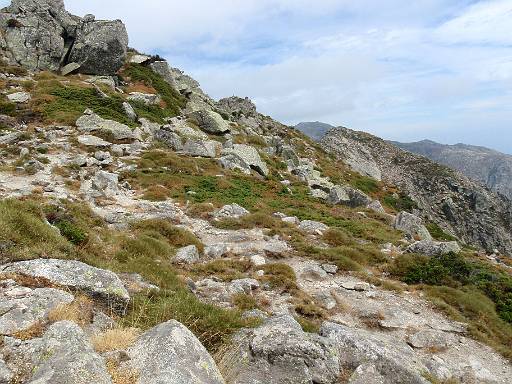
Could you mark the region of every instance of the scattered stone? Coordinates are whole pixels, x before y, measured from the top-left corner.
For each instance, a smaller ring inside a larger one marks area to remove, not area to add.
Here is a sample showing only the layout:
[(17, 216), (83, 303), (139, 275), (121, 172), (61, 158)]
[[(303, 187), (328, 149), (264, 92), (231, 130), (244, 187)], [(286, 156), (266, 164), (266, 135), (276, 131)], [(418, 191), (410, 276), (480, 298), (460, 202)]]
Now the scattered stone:
[(330, 274), (336, 274), (338, 270), (338, 268), (336, 265), (332, 264), (322, 264), (322, 266), (321, 266), (323, 270)]
[(187, 155), (196, 157), (215, 158), (220, 151), (221, 151), (222, 145), (218, 142), (214, 140), (209, 140), (205, 141), (188, 139), (182, 149), (182, 152)]
[(81, 65), (75, 62), (74, 62), (66, 64), (64, 67), (61, 68), (61, 74), (62, 76), (66, 76), (73, 73), (78, 72), (81, 66)]
[(318, 265), (316, 264), (308, 264), (303, 270), (301, 274), (301, 277), (307, 280), (312, 281), (321, 281), (327, 278), (328, 276), (327, 272)]
[(213, 214), (216, 219), (229, 218), (237, 219), (243, 216), (250, 214), (250, 212), (236, 203), (231, 204), (223, 206), (223, 207)]
[(15, 103), (20, 104), (27, 103), (31, 98), (31, 97), (30, 93), (26, 92), (15, 92), (17, 93), (8, 94), (7, 97), (10, 101)]
[(36, 260), (23, 261), (11, 263), (4, 265), (2, 271), (4, 273), (16, 273), (38, 278), (43, 278), (52, 283), (86, 293), (94, 297), (97, 297), (113, 305), (125, 307), (128, 302), (130, 297), (122, 282), (117, 275), (112, 272), (93, 267), (78, 261), (70, 260), (46, 259), (34, 259)]
[(108, 147), (112, 144), (96, 136), (90, 135), (80, 135), (82, 136), (78, 136), (78, 140), (79, 144), (92, 147)]
[(322, 223), (316, 221), (308, 220), (303, 220), (305, 221), (300, 222), (299, 229), (300, 229), (308, 233), (317, 234), (317, 235), (321, 235), (330, 228), (326, 225)]
[(249, 294), (254, 290), (259, 288), (260, 286), (259, 282), (257, 280), (249, 278), (243, 278), (245, 279), (240, 279), (234, 280), (230, 283), (229, 287), (229, 291), (233, 294)]
[(104, 171), (99, 171), (95, 173), (95, 174), (92, 180), (92, 187), (106, 197), (114, 197), (119, 194), (119, 177), (117, 174), (111, 173)]
[(191, 245), (179, 249), (176, 254), (176, 255), (173, 259), (173, 263), (178, 264), (191, 264), (199, 262), (200, 258), (200, 256), (197, 248), (195, 245)]
[(217, 259), (222, 257), (228, 254), (229, 250), (228, 246), (226, 244), (222, 243), (223, 244), (216, 244), (210, 245), (205, 247), (204, 252), (204, 256), (209, 259)]
[(385, 209), (384, 208), (379, 200), (374, 200), (369, 204), (368, 204), (366, 208), (373, 211), (377, 213), (381, 213), (382, 214), (386, 213)]
[(269, 315), (266, 313), (258, 309), (254, 309), (245, 312), (241, 315), (242, 319), (254, 319), (265, 320), (269, 318)]
[(125, 113), (128, 118), (132, 121), (136, 121), (137, 119), (137, 115), (133, 107), (127, 102), (123, 102), (122, 106)]
[(365, 282), (341, 282), (339, 285), (343, 288), (348, 290), (359, 291), (357, 292), (369, 291), (371, 288), (370, 284)]
[(256, 267), (258, 267), (266, 264), (266, 260), (264, 256), (258, 255), (254, 255), (250, 257), (250, 259), (251, 263)]

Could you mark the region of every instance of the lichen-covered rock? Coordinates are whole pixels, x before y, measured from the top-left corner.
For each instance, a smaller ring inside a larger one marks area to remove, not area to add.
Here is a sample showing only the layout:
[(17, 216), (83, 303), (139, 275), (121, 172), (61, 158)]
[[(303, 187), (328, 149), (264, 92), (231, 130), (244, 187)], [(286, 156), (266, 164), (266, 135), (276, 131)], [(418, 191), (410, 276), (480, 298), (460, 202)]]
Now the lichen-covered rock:
[(187, 328), (175, 320), (171, 320), (155, 327), (142, 335), (128, 351), (131, 360), (127, 363), (138, 372), (138, 383), (153, 384), (171, 383), (176, 384), (224, 384), (224, 381), (214, 361), (200, 342)]
[(112, 120), (104, 119), (93, 112), (88, 110), (76, 121), (76, 125), (79, 131), (84, 132), (103, 132), (110, 136), (114, 140), (132, 140), (136, 138), (130, 127)]
[(201, 110), (192, 112), (189, 116), (196, 121), (199, 127), (204, 131), (208, 133), (215, 134), (224, 134), (230, 132), (230, 127), (228, 123), (223, 119), (221, 115), (213, 111), (209, 110)]
[(4, 338), (4, 352), (10, 356), (8, 366), (12, 371), (17, 373), (19, 377), (28, 376), (24, 382), (31, 384), (112, 384), (112, 380), (106, 369), (104, 359), (95, 352), (82, 329), (77, 325), (68, 321), (63, 321), (51, 325), (42, 337), (26, 341), (10, 338)]
[(45, 322), (49, 312), (53, 309), (62, 304), (70, 304), (74, 299), (73, 295), (64, 291), (52, 288), (37, 288), (33, 289), (21, 286), (10, 280), (4, 280), (0, 289), (0, 335), (12, 335), (18, 332), (24, 331), (41, 322)]
[(20, 104), (25, 103), (27, 103), (31, 98), (31, 97), (30, 93), (26, 92), (14, 92), (16, 93), (9, 94), (8, 93), (7, 98), (12, 102)]
[(128, 302), (130, 298), (122, 282), (117, 275), (110, 271), (105, 270), (93, 267), (78, 261), (70, 260), (46, 259), (36, 259), (11, 263), (4, 265), (2, 271), (4, 273), (14, 273), (26, 275), (31, 277), (47, 279), (49, 282), (75, 290), (80, 291), (103, 300), (113, 305), (124, 307)]
[(131, 92), (128, 97), (128, 100), (131, 101), (138, 102), (148, 106), (151, 105), (158, 105), (161, 101), (161, 97), (157, 94), (152, 94), (137, 92)]
[(164, 128), (160, 128), (154, 135), (155, 139), (161, 142), (166, 144), (167, 146), (175, 151), (181, 151), (183, 148), (183, 143), (181, 137), (176, 133), (170, 130)]
[(400, 230), (407, 234), (413, 238), (423, 240), (432, 240), (432, 236), (430, 234), (428, 230), (423, 224), (422, 219), (414, 215), (404, 211), (399, 213), (396, 218), (394, 224), (395, 229)]
[(430, 240), (423, 240), (414, 243), (407, 248), (407, 252), (421, 254), (429, 256), (435, 256), (444, 255), (452, 252), (456, 254), (461, 252), (461, 248), (456, 241), (448, 242), (441, 242)]
[(306, 383), (331, 384), (335, 383), (340, 373), (340, 367), (338, 361), (338, 353), (333, 342), (327, 339), (314, 334), (305, 333), (297, 322), (289, 315), (284, 315), (271, 318), (258, 328), (242, 331), (235, 337), (230, 351), (226, 352), (227, 377), (228, 381), (235, 384), (273, 384)]
[(226, 148), (222, 151), (222, 155), (220, 162), (222, 166), (228, 169), (237, 169), (247, 174), (250, 174), (251, 170), (254, 170), (263, 176), (267, 176), (269, 172), (267, 165), (261, 158), (257, 150), (253, 147), (242, 144), (234, 144), (232, 148)]
[(79, 143), (79, 144), (90, 147), (108, 147), (112, 144), (96, 136), (90, 135), (79, 135), (77, 139)]

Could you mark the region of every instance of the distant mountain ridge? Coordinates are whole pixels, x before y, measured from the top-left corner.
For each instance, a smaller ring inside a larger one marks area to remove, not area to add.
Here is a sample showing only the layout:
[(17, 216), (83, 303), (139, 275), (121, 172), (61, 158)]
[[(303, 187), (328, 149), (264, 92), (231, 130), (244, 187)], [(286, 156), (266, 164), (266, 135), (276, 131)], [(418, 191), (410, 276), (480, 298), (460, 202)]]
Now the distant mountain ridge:
[(429, 140), (423, 140), (418, 142), (409, 143), (391, 142), (395, 145), (410, 152), (424, 156), (434, 161), (452, 168), (461, 172), (468, 177), (486, 184), (488, 187), (512, 200), (512, 155), (508, 155), (485, 147), (464, 144), (446, 145)]
[(295, 128), (315, 140), (319, 141), (330, 129), (335, 127), (326, 123), (316, 122), (302, 122), (296, 125)]

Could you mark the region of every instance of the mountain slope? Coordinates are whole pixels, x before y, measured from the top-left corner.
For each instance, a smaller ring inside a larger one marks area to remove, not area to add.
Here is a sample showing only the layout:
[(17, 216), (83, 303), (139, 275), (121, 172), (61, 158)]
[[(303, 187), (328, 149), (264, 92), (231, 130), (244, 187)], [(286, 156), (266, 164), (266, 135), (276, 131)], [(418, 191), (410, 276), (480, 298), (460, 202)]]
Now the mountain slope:
[[(490, 251), (497, 249), (512, 255), (512, 204), (508, 199), (501, 197), (459, 173), (426, 158), (401, 149), (383, 140), (369, 134), (344, 128), (334, 128), (322, 140), (322, 146), (343, 159), (350, 155), (349, 163), (358, 163), (358, 158), (362, 164), (372, 164), (381, 171), (383, 180), (397, 186), (416, 202), (424, 217), (437, 223), (469, 244), (477, 244)], [(358, 151), (353, 149), (363, 147)]]
[[(14, 0), (10, 8), (0, 11), (1, 46), (0, 77), (0, 306), (0, 383), (79, 384), (210, 383), (214, 384), (365, 383), (427, 384), (443, 382), (505, 384), (512, 382), (512, 268), (506, 255), (484, 252), (475, 238), (468, 236), (468, 247), (434, 222), (425, 222), (405, 189), (418, 178), (432, 199), (445, 197), (444, 181), (457, 189), (460, 199), (473, 191), (465, 179), (449, 174), (442, 180), (432, 176), (434, 164), (422, 157), (418, 167), (404, 158), (410, 169), (376, 162), (376, 154), (386, 157), (386, 147), (378, 148), (379, 139), (348, 132), (334, 145), (342, 153), (329, 153), (302, 133), (258, 112), (251, 100), (235, 96), (216, 101), (203, 92), (198, 82), (157, 56), (144, 55), (122, 46), (110, 63), (108, 51), (98, 52), (113, 43), (105, 22), (68, 15), (61, 0)], [(469, 217), (454, 209), (460, 220), (475, 221), (487, 240), (500, 237), (502, 206), (486, 195), (475, 199), (479, 208)], [(20, 66), (18, 50), (36, 47), (37, 66)], [(66, 71), (69, 49), (84, 53), (78, 73)], [(404, 178), (403, 190), (387, 181), (393, 170)], [(73, 31), (94, 36), (83, 41)], [(78, 41), (80, 46), (66, 48), (66, 43)]]
[(457, 170), (461, 172), (470, 178), (482, 182), (488, 186), (493, 190), (502, 194), (512, 200), (512, 156), (488, 148), (463, 144), (445, 145), (426, 140), (414, 143), (406, 143), (392, 142), (397, 146), (408, 151), (425, 156), (432, 160)]

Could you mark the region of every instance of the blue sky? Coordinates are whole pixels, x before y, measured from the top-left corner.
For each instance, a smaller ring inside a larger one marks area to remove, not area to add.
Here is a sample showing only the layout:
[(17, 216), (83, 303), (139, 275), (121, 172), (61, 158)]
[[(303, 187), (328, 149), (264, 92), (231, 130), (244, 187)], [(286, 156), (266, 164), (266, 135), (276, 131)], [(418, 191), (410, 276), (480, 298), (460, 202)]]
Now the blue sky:
[(250, 96), (261, 111), (289, 124), (317, 120), (367, 131), (388, 139), (409, 141), (427, 138), (445, 143), (462, 142), (488, 146), (512, 154), (512, 0), (276, 0), (147, 0), (143, 1), (121, 0), (65, 0), (68, 10), (79, 15), (92, 13), (101, 18), (121, 18), (127, 23), (132, 46), (142, 51), (162, 54), (172, 64), (193, 75), (213, 98), (235, 95)]

